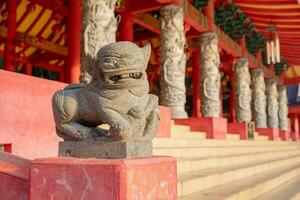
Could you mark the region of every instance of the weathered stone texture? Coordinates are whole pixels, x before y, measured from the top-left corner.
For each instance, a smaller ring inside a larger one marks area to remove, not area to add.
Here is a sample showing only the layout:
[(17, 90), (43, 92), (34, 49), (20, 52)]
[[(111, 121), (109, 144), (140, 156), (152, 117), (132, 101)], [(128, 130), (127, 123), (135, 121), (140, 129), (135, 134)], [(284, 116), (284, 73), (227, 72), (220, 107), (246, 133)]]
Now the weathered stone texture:
[(220, 74), (219, 72), (220, 58), (218, 50), (218, 38), (216, 33), (207, 32), (200, 35), (201, 51), (200, 50), (201, 81), (201, 108), (202, 116), (207, 117), (219, 117), (220, 111)]
[(267, 119), (268, 127), (271, 128), (277, 128), (279, 127), (278, 110), (278, 94), (276, 80), (274, 79), (268, 79), (266, 82), (267, 87), (266, 91), (267, 99)]
[(266, 87), (264, 79), (264, 74), (263, 70), (259, 69), (254, 69), (256, 70), (252, 70), (252, 107), (253, 119), (257, 128), (267, 128), (267, 123), (266, 104), (266, 97), (265, 90), (266, 92)]
[(252, 117), (251, 108), (251, 88), (250, 90), (251, 79), (248, 66), (248, 60), (245, 58), (239, 58), (236, 62), (234, 72), (234, 86), (235, 100), (236, 118), (237, 122), (241, 123), (242, 122), (250, 122)]
[(279, 100), (278, 98), (279, 102), (279, 128), (282, 130), (288, 130), (288, 101), (286, 89), (286, 86), (280, 86), (279, 88), (278, 86)]
[(186, 43), (185, 33), (184, 31), (183, 10), (180, 6), (176, 5), (167, 5), (162, 7), (160, 11), (161, 27), (161, 78), (160, 82), (161, 86), (161, 104), (165, 106), (171, 107), (172, 111), (172, 119), (181, 118), (187, 118), (187, 114), (184, 107), (186, 100), (185, 76), (186, 62), (186, 56), (184, 50)]
[(117, 0), (87, 0), (82, 2), (82, 6), (81, 41), (81, 67), (80, 82), (85, 85), (91, 81), (91, 75), (89, 74), (90, 60), (91, 58), (95, 58), (97, 53), (101, 47), (105, 45), (116, 41), (116, 32), (118, 25), (119, 19), (114, 16), (115, 5)]
[[(156, 133), (159, 118), (158, 105), (158, 97), (154, 95), (148, 94), (149, 89), (146, 70), (151, 51), (150, 45), (140, 48), (136, 45), (130, 42), (118, 42), (105, 45), (98, 53), (94, 63), (91, 67), (89, 73), (93, 79), (88, 85), (84, 87), (80, 85), (69, 85), (63, 90), (56, 91), (52, 101), (57, 134), (64, 139), (68, 141), (80, 141), (95, 138), (118, 141), (131, 140), (150, 142), (154, 137)], [(97, 126), (104, 124), (109, 125), (109, 130), (104, 130)]]

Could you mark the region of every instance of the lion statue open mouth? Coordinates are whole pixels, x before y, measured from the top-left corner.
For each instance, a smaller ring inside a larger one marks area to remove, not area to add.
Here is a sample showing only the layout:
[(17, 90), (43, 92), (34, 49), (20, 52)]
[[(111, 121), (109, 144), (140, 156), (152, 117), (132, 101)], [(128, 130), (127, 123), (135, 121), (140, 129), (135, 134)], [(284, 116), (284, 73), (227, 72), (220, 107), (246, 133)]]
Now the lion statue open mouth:
[[(91, 58), (90, 63), (87, 67), (89, 73), (92, 77), (92, 81), (85, 87), (80, 85), (74, 84), (69, 85), (65, 89), (57, 91), (53, 96), (52, 103), (57, 134), (65, 140), (78, 141), (95, 138), (99, 138), (105, 140), (131, 140), (151, 141), (155, 135), (158, 124), (159, 117), (158, 110), (158, 97), (154, 95), (148, 94), (149, 91), (146, 70), (151, 51), (150, 45), (140, 48), (133, 43), (127, 42), (117, 42), (106, 45), (99, 50), (96, 58)], [(108, 124), (110, 128), (107, 131), (98, 127), (102, 124)]]

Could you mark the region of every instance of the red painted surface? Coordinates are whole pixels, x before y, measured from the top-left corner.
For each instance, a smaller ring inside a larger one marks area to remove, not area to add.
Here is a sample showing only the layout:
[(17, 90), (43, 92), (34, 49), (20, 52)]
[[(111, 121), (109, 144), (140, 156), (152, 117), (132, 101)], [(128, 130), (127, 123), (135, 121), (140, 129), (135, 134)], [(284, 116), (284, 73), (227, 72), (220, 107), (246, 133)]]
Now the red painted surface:
[(28, 198), (29, 185), (28, 183), (29, 175), (30, 161), (19, 157), (8, 153), (0, 152), (0, 199), (3, 200), (27, 200)]
[(290, 131), (282, 130), (280, 130), (280, 135), (279, 135), (282, 140), (289, 140), (290, 138)]
[(280, 139), (280, 130), (277, 128), (257, 128), (255, 129), (260, 135), (264, 135), (269, 137), (269, 140), (276, 140)]
[(214, 0), (211, 0), (207, 6), (207, 8), (206, 6), (203, 10), (203, 13), (207, 16), (208, 20), (208, 31), (210, 32), (214, 32), (215, 28), (214, 17)]
[[(52, 95), (58, 90), (64, 88), (66, 84), (34, 77), (6, 71), (0, 69), (0, 89), (1, 93), (0, 98), (0, 113), (0, 144), (11, 144), (12, 153), (31, 159), (44, 157), (57, 156), (58, 143), (61, 139), (56, 136), (51, 103)], [(171, 133), (171, 112), (169, 108), (160, 106), (160, 125), (157, 133), (157, 137), (170, 137)]]
[(197, 49), (193, 51), (192, 56), (193, 72), (192, 76), (193, 86), (193, 117), (201, 117), (200, 108), (200, 71), (199, 54), (199, 49)]
[(299, 132), (299, 119), (297, 114), (293, 114), (291, 118), (292, 122), (291, 129), (291, 136), (292, 140), (297, 141), (300, 139)]
[(236, 134), (240, 135), (240, 139), (245, 140), (249, 139), (248, 138), (248, 126), (246, 122), (242, 122), (244, 123), (228, 123), (228, 133), (235, 134)]
[(55, 156), (57, 155), (58, 142), (60, 139), (56, 136), (51, 103), (52, 94), (59, 89), (64, 88), (66, 84), (33, 77), (16, 73), (0, 70), (0, 89), (1, 93), (0, 98), (0, 113), (0, 143), (5, 144), (12, 144), (12, 153), (28, 158), (33, 158)]
[(171, 109), (167, 107), (161, 106), (159, 106), (160, 116), (160, 122), (156, 136), (157, 137), (171, 137)]
[(17, 0), (7, 0), (6, 2), (8, 14), (7, 21), (6, 20), (7, 26), (7, 37), (5, 42), (4, 61), (4, 69), (11, 71), (15, 71), (15, 66), (13, 58), (14, 58), (15, 52), (15, 40), (17, 36), (17, 24), (16, 20), (17, 4), (18, 4)]
[(81, 22), (81, 0), (78, 0), (74, 1), (70, 1), (69, 5), (69, 9), (68, 26), (67, 25), (68, 30), (67, 32), (68, 36), (66, 39), (68, 49), (67, 64), (65, 68), (65, 74), (66, 82), (71, 83), (77, 83), (79, 82), (80, 70), (80, 36), (81, 30), (80, 26)]
[(121, 20), (119, 26), (119, 41), (134, 41), (134, 26), (133, 28), (134, 22), (134, 17), (132, 13), (126, 12), (125, 13), (121, 13)]
[(81, 199), (92, 200), (96, 200), (100, 199), (107, 200), (157, 199), (175, 200), (177, 195), (176, 159), (169, 157), (153, 157), (149, 158), (123, 159), (85, 159), (63, 158), (52, 158), (35, 160), (32, 164), (30, 177), (31, 181), (30, 192), (30, 200), (45, 199), (68, 199), (77, 200)]
[(175, 120), (175, 123), (181, 125), (186, 125), (190, 126), (190, 130), (193, 131), (197, 131), (206, 132), (206, 137), (212, 139), (226, 139), (227, 132), (227, 120), (226, 118), (208, 117), (202, 117), (200, 118), (195, 118), (181, 119)]

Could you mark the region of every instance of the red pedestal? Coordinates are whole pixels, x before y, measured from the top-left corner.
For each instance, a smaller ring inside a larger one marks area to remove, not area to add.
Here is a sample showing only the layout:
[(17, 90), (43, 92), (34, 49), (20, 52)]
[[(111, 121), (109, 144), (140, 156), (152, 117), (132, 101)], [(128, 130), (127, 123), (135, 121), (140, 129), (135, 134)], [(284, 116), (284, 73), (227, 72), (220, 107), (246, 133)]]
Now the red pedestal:
[(299, 134), (298, 132), (291, 132), (291, 139), (294, 141), (298, 141), (300, 139)]
[(98, 199), (108, 200), (157, 199), (162, 199), (175, 200), (177, 197), (176, 159), (169, 157), (152, 157), (148, 158), (128, 159), (117, 159), (113, 160), (99, 159), (85, 159), (63, 158), (57, 158), (41, 159), (33, 161), (30, 176), (31, 180), (30, 191), (30, 200), (47, 199), (68, 199), (77, 200), (81, 199), (92, 200), (100, 200)]
[(232, 134), (236, 134), (240, 135), (240, 139), (247, 140), (248, 138), (248, 126), (246, 122), (242, 122), (244, 123), (228, 123), (228, 133)]
[(290, 131), (284, 130), (280, 130), (280, 138), (283, 140), (289, 140), (290, 136)]
[(269, 140), (277, 140), (281, 137), (279, 137), (280, 130), (277, 128), (258, 128), (254, 129), (261, 135), (264, 135), (269, 137)]
[(225, 118), (211, 117), (203, 117), (199, 118), (195, 118), (181, 119), (175, 120), (176, 125), (177, 124), (190, 126), (190, 130), (193, 131), (197, 131), (206, 132), (206, 137), (212, 139), (226, 139), (227, 129), (227, 119)]
[(0, 152), (0, 199), (3, 200), (17, 200), (22, 199), (24, 200), (28, 199), (28, 195), (29, 183), (28, 184), (29, 175), (30, 161), (13, 155), (8, 153)]
[(171, 108), (162, 106), (159, 106), (160, 118), (160, 123), (157, 132), (156, 137), (171, 137)]

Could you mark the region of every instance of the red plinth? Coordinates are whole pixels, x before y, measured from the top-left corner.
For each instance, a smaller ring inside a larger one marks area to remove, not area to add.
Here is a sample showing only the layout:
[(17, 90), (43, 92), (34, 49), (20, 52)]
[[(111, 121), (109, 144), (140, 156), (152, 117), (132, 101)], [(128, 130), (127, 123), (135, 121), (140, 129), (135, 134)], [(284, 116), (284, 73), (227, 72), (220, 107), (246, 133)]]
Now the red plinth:
[(128, 159), (117, 159), (113, 160), (101, 159), (86, 159), (64, 158), (57, 158), (39, 159), (32, 162), (31, 173), (30, 200), (50, 199), (95, 200), (126, 200), (139, 199), (143, 200), (148, 199), (154, 200), (162, 199), (175, 200), (177, 195), (176, 186), (177, 188), (176, 167), (176, 159), (169, 157), (152, 157), (148, 158)]
[(161, 106), (159, 106), (160, 118), (160, 123), (157, 132), (156, 137), (171, 137), (171, 109), (167, 107)]
[(3, 200), (27, 200), (28, 198), (28, 192), (29, 186), (28, 182), (29, 176), (30, 161), (13, 155), (8, 153), (0, 152), (0, 199)]
[(280, 130), (280, 138), (283, 140), (289, 140), (290, 136), (290, 131), (284, 130)]
[(189, 125), (191, 131), (197, 131), (206, 132), (206, 137), (212, 139), (226, 139), (227, 131), (227, 119), (225, 118), (211, 117), (201, 117), (199, 118), (195, 118), (181, 119), (175, 120), (176, 125), (177, 124), (184, 125)]
[(245, 122), (241, 123), (228, 123), (228, 133), (232, 134), (236, 134), (240, 135), (240, 139), (247, 140), (248, 138), (248, 124)]
[(260, 135), (264, 135), (269, 137), (269, 140), (277, 140), (281, 137), (279, 137), (280, 133), (280, 130), (277, 128), (257, 128), (255, 129)]
[(298, 141), (300, 138), (299, 133), (297, 132), (291, 132), (291, 139), (294, 141)]

